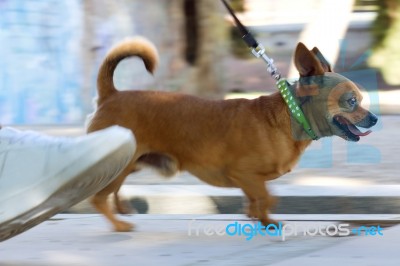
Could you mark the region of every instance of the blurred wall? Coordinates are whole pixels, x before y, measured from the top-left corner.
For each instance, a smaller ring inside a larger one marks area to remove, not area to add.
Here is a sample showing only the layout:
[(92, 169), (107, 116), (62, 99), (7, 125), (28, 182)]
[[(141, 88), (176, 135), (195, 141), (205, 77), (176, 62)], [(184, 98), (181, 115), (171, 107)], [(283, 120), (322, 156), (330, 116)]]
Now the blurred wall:
[[(219, 96), (230, 91), (276, 91), (274, 80), (270, 78), (263, 62), (252, 57), (237, 33), (227, 34), (229, 16), (220, 1), (211, 0), (54, 0), (0, 0), (0, 124), (82, 124), (87, 114), (93, 111), (92, 99), (96, 96), (96, 79), (98, 68), (110, 46), (128, 36), (142, 35), (154, 42), (160, 52), (160, 64), (154, 76), (147, 74), (140, 59), (132, 58), (120, 63), (114, 77), (117, 89), (153, 89), (185, 92), (208, 97)], [(265, 45), (269, 55), (273, 57), (282, 74), (287, 76), (293, 52), (303, 30), (313, 18), (312, 14), (320, 12), (322, 0), (308, 0), (297, 3), (290, 0), (245, 0), (244, 11), (240, 16), (256, 35), (258, 40)], [(349, 44), (341, 50), (340, 66), (352, 66), (352, 62), (364, 63), (370, 43), (369, 25), (373, 12), (352, 12), (349, 26), (342, 42), (336, 37), (332, 39), (331, 30), (324, 31), (334, 45)], [(197, 39), (190, 48), (196, 56), (188, 62), (186, 49), (190, 39)], [(184, 5), (196, 5), (196, 18), (188, 19), (187, 13), (193, 13), (192, 9), (185, 13)], [(311, 38), (309, 46), (316, 46), (321, 37)], [(244, 47), (239, 54), (235, 52), (240, 45)], [(386, 85), (380, 82), (378, 88)], [(237, 40), (230, 41), (233, 35)], [(336, 25), (332, 19), (331, 25)]]
[[(160, 52), (160, 64), (154, 77), (147, 74), (141, 61), (135, 57), (120, 63), (115, 74), (115, 81), (118, 89), (152, 89), (183, 91), (194, 93), (203, 90), (203, 94), (214, 93), (219, 88), (214, 66), (219, 64), (218, 55), (220, 50), (213, 42), (219, 42), (219, 32), (214, 30), (216, 21), (224, 23), (223, 18), (212, 10), (221, 8), (213, 0), (193, 1), (199, 7), (198, 26), (210, 28), (210, 22), (213, 30), (200, 31), (199, 52), (203, 55), (193, 66), (187, 63), (183, 55), (185, 22), (183, 8), (184, 0), (161, 1), (157, 0), (134, 1), (127, 0), (0, 0), (0, 124), (74, 124), (83, 122), (87, 114), (93, 111), (92, 99), (96, 96), (96, 79), (98, 68), (109, 48), (123, 38), (135, 35), (142, 35), (154, 42)], [(202, 40), (205, 45), (200, 44)]]
[(81, 104), (79, 95), (81, 66), (79, 56), (79, 42), (82, 32), (81, 8), (78, 0), (59, 1), (43, 0), (32, 1), (14, 0), (0, 0), (0, 120), (2, 124), (13, 123), (46, 123), (75, 122), (80, 120), (82, 116)]
[[(168, 64), (171, 53), (163, 53), (163, 45), (172, 35), (165, 34), (169, 25), (165, 12), (169, 5), (167, 1), (161, 3), (155, 0), (143, 1), (115, 0), (0, 0), (0, 124), (74, 124), (83, 122), (87, 114), (93, 110), (92, 101), (96, 94), (95, 80), (98, 68), (107, 51), (111, 46), (125, 37), (142, 34), (152, 40), (160, 49), (163, 64)], [(118, 87), (136, 89), (154, 86), (156, 80), (145, 72), (141, 62), (137, 62), (133, 58), (133, 65), (125, 62), (117, 69), (116, 82)], [(162, 79), (168, 73), (162, 72), (157, 74), (157, 79)], [(148, 17), (156, 17), (156, 21), (149, 23)]]

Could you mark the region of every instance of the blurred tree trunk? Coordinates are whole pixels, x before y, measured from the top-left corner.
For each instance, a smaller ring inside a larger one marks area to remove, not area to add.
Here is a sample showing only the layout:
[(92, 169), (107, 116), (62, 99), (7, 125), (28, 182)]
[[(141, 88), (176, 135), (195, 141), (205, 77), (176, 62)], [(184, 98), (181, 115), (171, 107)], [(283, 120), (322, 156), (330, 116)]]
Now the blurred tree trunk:
[(97, 93), (96, 83), (98, 68), (108, 50), (115, 42), (120, 40), (132, 31), (127, 5), (123, 0), (118, 1), (100, 0), (82, 0), (83, 16), (83, 35), (81, 41), (81, 51), (83, 67), (81, 96), (84, 113), (89, 113), (93, 111), (93, 99)]
[(189, 93), (201, 96), (213, 98), (221, 97), (222, 93), (222, 60), (228, 28), (220, 11), (221, 5), (220, 1), (210, 0), (204, 0), (200, 1), (192, 0), (183, 0), (182, 5), (184, 16), (184, 23), (185, 28), (183, 32), (185, 37), (184, 57), (191, 68), (184, 86), (183, 90)]
[(373, 53), (368, 62), (371, 66), (379, 68), (381, 71), (385, 81), (390, 85), (400, 85), (400, 75), (398, 75), (400, 67), (400, 49), (398, 43), (400, 39), (400, 1), (396, 0), (386, 0), (380, 1), (381, 5), (380, 5), (377, 18), (373, 26), (372, 31), (375, 38), (374, 49)]
[[(156, 73), (161, 90), (164, 86), (170, 90), (177, 90), (196, 95), (213, 98), (220, 97), (222, 93), (222, 58), (225, 52), (225, 41), (227, 37), (227, 25), (224, 20), (221, 3), (215, 0), (173, 0), (160, 3), (155, 0), (150, 1), (136, 0), (141, 5), (134, 5), (128, 0), (111, 1), (105, 0), (83, 0), (84, 35), (82, 39), (82, 58), (84, 66), (82, 96), (85, 111), (89, 113), (92, 109), (92, 98), (96, 91), (94, 81), (97, 75), (97, 68), (104, 56), (106, 48), (108, 49), (111, 43), (120, 39), (121, 34), (114, 32), (120, 30), (124, 32), (143, 34), (147, 37), (154, 35), (151, 39), (158, 47), (162, 61), (160, 67), (167, 65), (167, 71), (166, 75), (160, 74), (161, 69)], [(120, 21), (120, 17), (125, 15), (131, 18), (138, 26), (137, 30), (122, 30), (128, 23)], [(162, 4), (161, 12), (165, 12), (165, 16), (157, 16), (153, 9), (142, 10), (137, 8), (149, 7)], [(124, 2), (126, 11), (121, 11), (124, 7)], [(126, 6), (134, 7), (129, 10)]]
[(184, 12), (182, 12), (182, 0), (172, 0), (168, 2), (167, 13), (168, 32), (168, 36), (167, 45), (170, 50), (171, 56), (168, 61), (168, 71), (167, 78), (165, 82), (170, 90), (178, 90), (180, 87), (182, 82), (180, 76), (185, 75), (186, 63), (185, 59), (182, 55), (182, 51), (184, 50), (184, 45), (185, 41), (183, 31), (184, 27)]
[(82, 40), (82, 51), (81, 49), (83, 66), (82, 69), (83, 70), (82, 77), (82, 83), (81, 96), (83, 108), (84, 113), (90, 113), (93, 108), (92, 105), (93, 92), (95, 83), (93, 83), (94, 78), (96, 70), (96, 51), (100, 44), (96, 44), (96, 22), (98, 22), (99, 18), (106, 17), (106, 9), (98, 8), (104, 3), (97, 3), (102, 1), (88, 0), (82, 1), (83, 9), (83, 22), (84, 26)]

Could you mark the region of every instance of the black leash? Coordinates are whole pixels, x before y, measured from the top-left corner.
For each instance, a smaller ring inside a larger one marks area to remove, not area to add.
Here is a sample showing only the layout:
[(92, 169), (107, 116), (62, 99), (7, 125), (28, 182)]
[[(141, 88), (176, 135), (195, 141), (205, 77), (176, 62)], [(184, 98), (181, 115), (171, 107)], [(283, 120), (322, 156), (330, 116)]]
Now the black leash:
[(251, 50), (254, 56), (258, 57), (256, 58), (261, 58), (267, 63), (268, 71), (274, 79), (278, 81), (281, 79), (281, 75), (274, 64), (272, 59), (270, 58), (266, 55), (264, 46), (258, 42), (247, 28), (241, 23), (228, 3), (224, 0), (222, 0), (223, 3), (229, 12), (232, 16), (239, 30), (242, 35), (242, 38)]
[(241, 34), (243, 34), (242, 38), (250, 48), (256, 48), (260, 45), (259, 44), (252, 34), (250, 32), (240, 21), (236, 16), (234, 12), (228, 3), (224, 0), (222, 0), (223, 3), (228, 10), (229, 12), (232, 16)]

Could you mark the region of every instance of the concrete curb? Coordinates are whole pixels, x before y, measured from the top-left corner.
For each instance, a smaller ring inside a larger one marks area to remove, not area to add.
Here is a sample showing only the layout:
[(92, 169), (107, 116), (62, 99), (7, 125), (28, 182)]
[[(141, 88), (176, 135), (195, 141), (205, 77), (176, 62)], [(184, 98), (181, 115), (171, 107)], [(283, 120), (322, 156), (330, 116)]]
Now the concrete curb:
[[(375, 185), (353, 186), (310, 186), (288, 185), (269, 185), (270, 192), (279, 200), (272, 213), (279, 214), (400, 214), (400, 185)], [(131, 204), (137, 213), (144, 214), (240, 214), (245, 212), (243, 207), (246, 203), (246, 199), (240, 189), (220, 188), (207, 185), (124, 185), (121, 189), (122, 198)], [(85, 201), (71, 208), (67, 213), (96, 213), (87, 201)]]

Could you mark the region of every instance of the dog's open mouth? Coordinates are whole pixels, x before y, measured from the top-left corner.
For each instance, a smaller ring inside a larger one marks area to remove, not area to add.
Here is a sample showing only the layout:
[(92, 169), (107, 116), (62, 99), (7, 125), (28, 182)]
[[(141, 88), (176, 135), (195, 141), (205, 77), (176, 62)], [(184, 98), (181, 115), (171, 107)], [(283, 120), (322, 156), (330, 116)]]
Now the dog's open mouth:
[(365, 132), (361, 132), (357, 127), (344, 117), (338, 115), (333, 118), (334, 123), (337, 127), (343, 131), (344, 135), (342, 136), (341, 137), (347, 140), (354, 141), (359, 141), (361, 136), (365, 136), (368, 135), (373, 131), (369, 130)]

